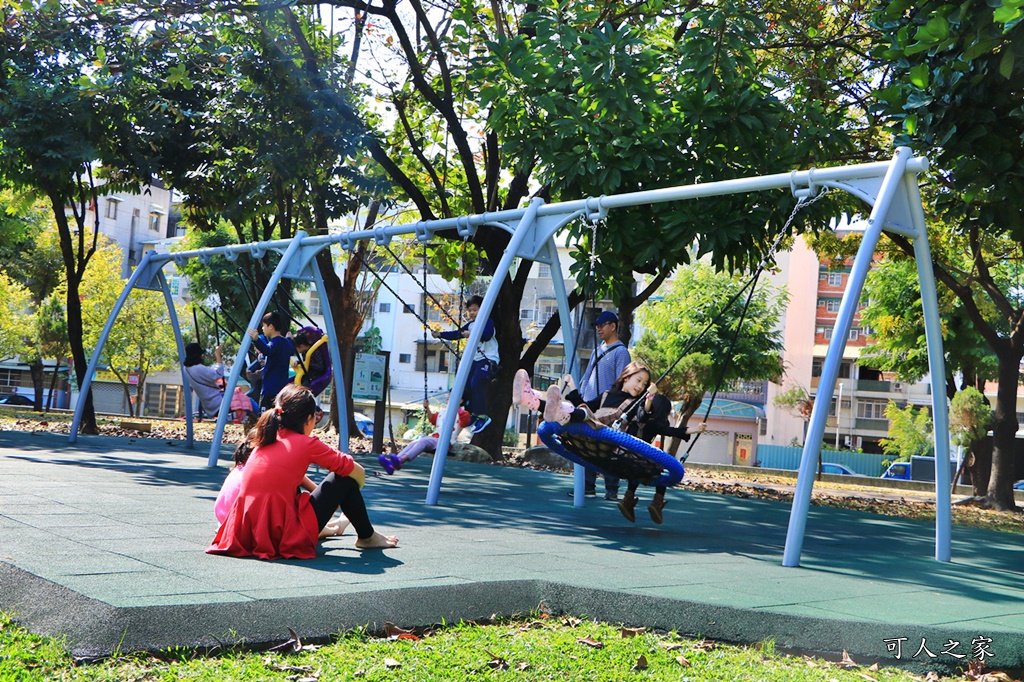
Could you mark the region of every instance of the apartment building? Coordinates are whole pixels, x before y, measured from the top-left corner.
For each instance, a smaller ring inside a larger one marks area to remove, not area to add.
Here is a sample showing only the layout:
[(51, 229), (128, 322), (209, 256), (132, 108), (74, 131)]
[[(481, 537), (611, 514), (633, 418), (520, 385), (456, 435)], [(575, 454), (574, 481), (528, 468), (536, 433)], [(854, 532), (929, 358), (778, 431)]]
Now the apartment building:
[[(100, 187), (100, 195), (95, 202), (88, 206), (85, 221), (87, 225), (99, 224), (99, 233), (113, 240), (123, 249), (121, 276), (127, 278), (133, 267), (139, 263), (145, 250), (175, 234), (176, 226), (171, 218), (172, 190), (155, 185), (140, 188), (138, 193), (119, 192), (104, 194)], [(92, 386), (96, 411), (120, 413), (127, 412), (126, 400), (121, 385), (114, 376), (101, 370)], [(31, 398), (35, 393), (28, 365), (16, 358), (0, 362), (0, 396), (15, 393)], [(59, 376), (54, 392), (52, 408), (73, 408), (76, 395), (69, 387), (66, 359), (62, 359), (63, 372)], [(47, 400), (53, 367), (56, 363), (53, 359), (44, 360), (45, 372), (44, 405)]]
[(842, 298), (848, 284), (852, 261), (836, 267), (819, 260), (803, 239), (798, 237), (791, 252), (778, 255), (779, 269), (773, 278), (776, 285), (784, 284), (790, 293), (790, 302), (783, 319), (785, 376), (781, 385), (769, 383), (765, 404), (768, 426), (763, 442), (774, 445), (803, 445), (809, 415), (776, 407), (772, 400), (783, 391), (796, 387), (804, 389), (812, 400), (828, 399), (830, 403), (824, 446), (835, 449), (857, 449), (871, 453), (881, 453), (880, 439), (887, 436), (889, 423), (883, 412), (891, 400), (901, 407), (908, 404), (931, 406), (930, 386), (927, 382), (912, 383), (896, 381), (894, 376), (863, 365), (858, 361), (863, 350), (871, 344), (871, 331), (860, 324), (859, 310), (866, 304), (861, 303), (846, 341), (836, 388), (831, 396), (820, 396), (818, 391), (821, 372)]

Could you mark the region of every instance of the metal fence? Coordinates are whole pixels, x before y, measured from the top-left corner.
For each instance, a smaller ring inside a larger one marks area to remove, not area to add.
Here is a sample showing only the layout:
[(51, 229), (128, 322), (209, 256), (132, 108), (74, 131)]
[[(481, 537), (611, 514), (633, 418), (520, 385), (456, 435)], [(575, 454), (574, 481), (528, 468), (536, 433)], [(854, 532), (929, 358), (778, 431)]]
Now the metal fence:
[[(867, 476), (878, 477), (884, 472), (882, 461), (894, 457), (884, 455), (822, 449), (822, 461), (844, 465), (856, 473)], [(757, 450), (757, 461), (761, 467), (788, 470), (798, 470), (802, 452), (802, 448), (759, 444)]]

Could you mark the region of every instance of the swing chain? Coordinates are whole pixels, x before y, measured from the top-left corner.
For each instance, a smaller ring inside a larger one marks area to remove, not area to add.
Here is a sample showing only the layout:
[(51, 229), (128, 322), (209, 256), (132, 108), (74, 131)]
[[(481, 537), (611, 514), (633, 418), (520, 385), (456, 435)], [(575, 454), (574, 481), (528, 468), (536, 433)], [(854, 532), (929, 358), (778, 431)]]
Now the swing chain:
[[(769, 260), (773, 256), (782, 240), (788, 232), (798, 213), (807, 207), (817, 202), (830, 193), (831, 189), (826, 187), (816, 192), (817, 185), (812, 184), (808, 193), (799, 196), (798, 200), (777, 237), (771, 248), (764, 256), (756, 271), (746, 304), (740, 319), (740, 326), (745, 315), (756, 286), (756, 282)], [(713, 402), (725, 373), (724, 366), (718, 384), (714, 391), (701, 423), (706, 425)], [(680, 459), (683, 463), (687, 460), (693, 448), (703, 431), (698, 431)], [(738, 325), (733, 340), (733, 345), (739, 330)]]

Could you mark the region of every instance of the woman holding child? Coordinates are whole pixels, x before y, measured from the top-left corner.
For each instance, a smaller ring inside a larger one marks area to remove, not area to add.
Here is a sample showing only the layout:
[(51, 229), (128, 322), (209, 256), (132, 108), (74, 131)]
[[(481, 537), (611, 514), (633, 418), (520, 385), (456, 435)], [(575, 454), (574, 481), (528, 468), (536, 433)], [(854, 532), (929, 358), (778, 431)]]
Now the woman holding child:
[[(264, 559), (293, 558), (303, 559), (314, 558), (317, 538), (339, 507), (357, 532), (356, 548), (389, 548), (397, 545), (397, 537), (383, 535), (375, 531), (371, 523), (360, 491), (365, 481), (365, 471), (351, 456), (337, 451), (311, 436), (316, 423), (316, 402), (309, 388), (288, 384), (277, 394), (275, 407), (263, 413), (256, 425), (252, 452), (242, 472), (238, 495), (207, 552), (237, 556), (253, 556)], [(314, 463), (332, 472), (311, 492), (299, 491), (309, 465)]]

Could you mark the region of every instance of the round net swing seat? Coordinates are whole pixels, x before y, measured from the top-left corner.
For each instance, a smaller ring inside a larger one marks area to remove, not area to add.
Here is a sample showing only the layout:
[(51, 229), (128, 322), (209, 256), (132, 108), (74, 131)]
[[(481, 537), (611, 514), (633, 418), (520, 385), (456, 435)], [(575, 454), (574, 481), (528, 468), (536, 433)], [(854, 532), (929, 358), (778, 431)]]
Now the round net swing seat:
[(684, 475), (684, 467), (676, 458), (646, 442), (614, 428), (604, 427), (596, 429), (585, 423), (560, 424), (556, 422), (543, 422), (537, 429), (538, 436), (552, 451), (573, 462), (601, 473), (625, 479), (639, 479), (647, 485), (670, 487), (680, 482)]

